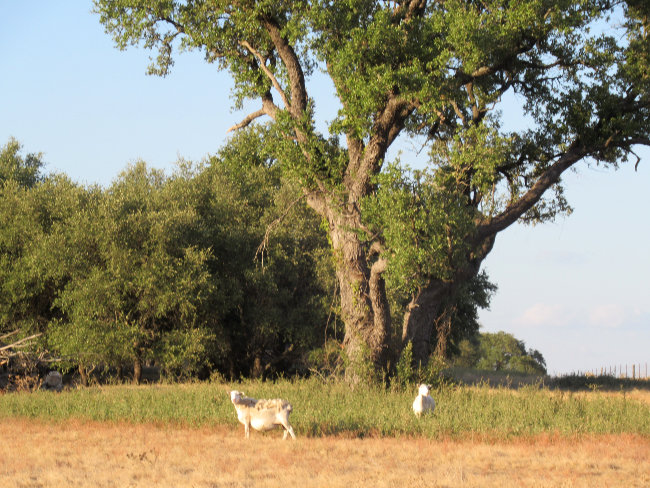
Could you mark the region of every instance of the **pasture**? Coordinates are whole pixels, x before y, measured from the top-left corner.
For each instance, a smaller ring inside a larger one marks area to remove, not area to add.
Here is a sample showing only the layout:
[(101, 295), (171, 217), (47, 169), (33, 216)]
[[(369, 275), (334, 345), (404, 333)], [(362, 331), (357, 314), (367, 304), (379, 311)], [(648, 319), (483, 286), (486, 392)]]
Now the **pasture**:
[[(47, 392), (25, 392), (0, 395), (0, 477), (8, 487), (173, 486), (221, 487), (274, 486), (511, 486), (650, 486), (650, 393), (646, 390), (569, 392), (529, 386), (517, 389), (461, 386), (447, 386), (431, 391), (437, 403), (435, 414), (416, 419), (410, 408), (416, 392), (368, 388), (349, 389), (345, 384), (304, 380), (228, 384), (208, 383), (138, 386), (107, 386), (73, 389), (59, 394)], [(227, 394), (232, 387), (259, 398), (283, 397), (295, 406), (291, 419), (299, 440), (282, 442), (279, 429), (263, 434), (254, 431), (247, 442)]]

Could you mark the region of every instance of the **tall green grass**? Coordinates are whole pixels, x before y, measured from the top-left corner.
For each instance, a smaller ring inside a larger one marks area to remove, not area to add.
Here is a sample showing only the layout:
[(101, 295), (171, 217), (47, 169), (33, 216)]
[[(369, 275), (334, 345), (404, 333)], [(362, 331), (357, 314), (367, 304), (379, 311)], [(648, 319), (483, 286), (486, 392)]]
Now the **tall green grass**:
[(112, 386), (76, 389), (60, 393), (43, 392), (7, 394), (0, 396), (0, 418), (25, 417), (59, 421), (70, 419), (142, 423), (175, 424), (194, 426), (239, 425), (228, 395), (229, 389), (238, 389), (253, 397), (288, 399), (294, 407), (291, 420), (297, 433), (303, 436), (339, 435), (353, 437), (380, 436), (422, 436), (432, 438), (508, 438), (532, 436), (545, 433), (569, 436), (588, 434), (612, 434), (627, 433), (650, 436), (650, 404), (621, 394), (614, 395), (597, 392), (581, 393), (560, 392), (536, 387), (526, 387), (518, 389), (458, 386), (444, 386), (432, 392), (437, 404), (435, 414), (416, 419), (411, 409), (415, 391), (393, 391), (377, 387), (366, 387), (353, 390), (343, 383), (324, 383), (315, 379), (297, 381), (255, 382), (227, 385), (213, 383), (143, 386)]

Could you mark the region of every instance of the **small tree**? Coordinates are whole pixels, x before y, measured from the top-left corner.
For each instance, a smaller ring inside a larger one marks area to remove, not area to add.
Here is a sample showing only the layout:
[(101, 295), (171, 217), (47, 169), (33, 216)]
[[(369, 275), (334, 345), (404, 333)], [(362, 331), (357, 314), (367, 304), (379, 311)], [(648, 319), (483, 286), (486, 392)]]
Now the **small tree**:
[(212, 334), (197, 321), (196, 309), (211, 291), (206, 263), (209, 256), (207, 251), (188, 246), (182, 236), (188, 227), (192, 227), (196, 214), (183, 200), (170, 198), (164, 191), (165, 179), (160, 172), (148, 170), (142, 162), (126, 170), (105, 193), (95, 209), (78, 215), (69, 235), (76, 245), (61, 256), (63, 262), (84, 262), (84, 269), (76, 269), (74, 277), (59, 295), (55, 304), (62, 312), (63, 318), (52, 323), (50, 330), (50, 343), (63, 355), (77, 362), (83, 377), (86, 370), (96, 364), (119, 366), (125, 361), (133, 363), (135, 383), (140, 382), (144, 360), (156, 361), (163, 367), (177, 371), (181, 365), (189, 374), (203, 362)]
[(43, 332), (48, 322), (59, 315), (53, 303), (58, 293), (71, 277), (56, 259), (60, 247), (56, 244), (61, 238), (60, 231), (69, 225), (71, 218), (85, 206), (90, 197), (88, 192), (63, 176), (51, 175), (42, 179), (32, 187), (26, 187), (14, 179), (5, 180), (0, 185), (0, 331), (18, 328), (26, 335)]
[(473, 342), (467, 339), (461, 341), (459, 348), (461, 353), (454, 361), (454, 365), (493, 371), (510, 371), (534, 374), (546, 374), (546, 363), (541, 353), (536, 350), (527, 350), (524, 342), (505, 332), (479, 334)]

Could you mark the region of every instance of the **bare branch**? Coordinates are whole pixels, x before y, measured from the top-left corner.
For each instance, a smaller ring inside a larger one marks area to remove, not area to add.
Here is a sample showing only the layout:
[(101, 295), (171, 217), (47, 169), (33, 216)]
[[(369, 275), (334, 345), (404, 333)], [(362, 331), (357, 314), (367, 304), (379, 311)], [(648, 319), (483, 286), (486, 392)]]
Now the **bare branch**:
[(1, 340), (19, 333), (21, 331), (18, 329), (14, 331), (0, 336), (0, 340)]
[(268, 225), (266, 229), (265, 234), (262, 241), (258, 247), (255, 254), (254, 260), (258, 260), (258, 256), (261, 256), (262, 267), (264, 267), (264, 254), (266, 251), (271, 233), (275, 227), (281, 223), (284, 220), (295, 205), (307, 197), (307, 194), (303, 194), (289, 205), (281, 215)]
[(254, 120), (266, 114), (266, 112), (263, 108), (257, 111), (250, 114), (246, 117), (239, 123), (232, 126), (227, 130), (227, 134), (232, 131), (238, 130), (247, 126)]
[(641, 159), (634, 151), (630, 150), (630, 151), (636, 158), (637, 159), (635, 165), (634, 164), (635, 173), (638, 169), (638, 166), (641, 161)]
[(26, 342), (38, 337), (42, 335), (42, 333), (38, 333), (22, 339), (11, 344), (1, 347), (0, 346), (0, 351), (11, 349), (18, 347), (22, 347), (27, 345)]
[(231, 127), (227, 131), (227, 133), (236, 130), (246, 127), (254, 120), (267, 114), (271, 119), (275, 120), (277, 113), (280, 109), (275, 105), (270, 91), (269, 91), (262, 96), (262, 108), (248, 115), (239, 123)]
[(290, 109), (290, 105), (285, 93), (274, 74), (270, 71), (266, 64), (265, 60), (259, 52), (255, 49), (245, 39), (239, 43), (250, 51), (258, 60), (262, 70), (270, 80), (274, 87), (281, 97), (284, 105), (286, 109)]

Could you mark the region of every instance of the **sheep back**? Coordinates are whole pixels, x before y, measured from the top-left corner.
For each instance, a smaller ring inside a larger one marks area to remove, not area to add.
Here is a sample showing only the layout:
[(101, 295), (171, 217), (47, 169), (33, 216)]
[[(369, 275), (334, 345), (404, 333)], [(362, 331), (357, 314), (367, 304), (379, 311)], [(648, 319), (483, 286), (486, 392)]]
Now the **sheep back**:
[(285, 410), (288, 412), (292, 412), (292, 405), (288, 401), (280, 399), (259, 399), (255, 405), (256, 410), (274, 410), (278, 412)]

